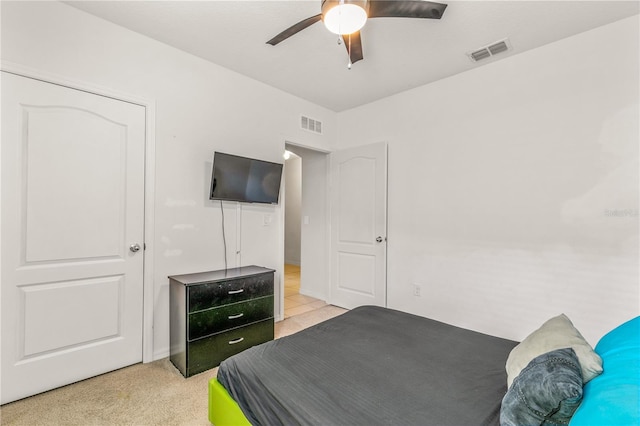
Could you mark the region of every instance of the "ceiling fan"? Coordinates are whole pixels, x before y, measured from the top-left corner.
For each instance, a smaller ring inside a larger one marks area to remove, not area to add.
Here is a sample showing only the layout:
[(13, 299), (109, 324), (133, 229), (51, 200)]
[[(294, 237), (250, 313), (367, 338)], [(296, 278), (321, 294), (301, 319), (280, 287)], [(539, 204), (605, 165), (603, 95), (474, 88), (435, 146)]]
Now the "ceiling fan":
[(321, 7), (321, 13), (305, 19), (286, 29), (271, 39), (266, 43), (274, 46), (317, 22), (322, 20), (329, 31), (341, 36), (345, 43), (349, 57), (348, 67), (351, 68), (351, 64), (363, 59), (363, 54), (360, 30), (366, 22), (367, 18), (394, 17), (433, 19), (440, 19), (448, 5), (424, 0), (322, 0)]

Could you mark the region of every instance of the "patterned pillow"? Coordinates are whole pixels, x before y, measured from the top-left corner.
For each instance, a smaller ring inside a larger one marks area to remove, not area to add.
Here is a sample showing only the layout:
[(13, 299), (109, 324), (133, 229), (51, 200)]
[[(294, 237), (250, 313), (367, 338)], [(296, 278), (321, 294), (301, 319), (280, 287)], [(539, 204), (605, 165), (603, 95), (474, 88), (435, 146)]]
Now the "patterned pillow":
[(503, 399), (500, 414), (500, 422), (501, 426), (548, 425), (567, 425), (573, 414), (581, 403), (583, 392), (583, 383), (581, 367), (575, 352), (572, 348), (563, 348), (546, 353), (535, 358), (525, 367), (515, 379)]

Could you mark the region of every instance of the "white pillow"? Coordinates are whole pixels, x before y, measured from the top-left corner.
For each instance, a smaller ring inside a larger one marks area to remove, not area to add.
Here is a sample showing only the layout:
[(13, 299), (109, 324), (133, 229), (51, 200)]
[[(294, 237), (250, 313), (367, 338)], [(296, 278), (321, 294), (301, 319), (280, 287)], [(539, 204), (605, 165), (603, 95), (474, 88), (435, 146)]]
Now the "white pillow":
[(506, 365), (508, 384), (509, 388), (513, 381), (532, 359), (538, 356), (554, 350), (571, 347), (575, 351), (581, 366), (584, 384), (603, 372), (602, 360), (574, 326), (566, 315), (562, 314), (550, 319), (539, 328), (528, 336), (510, 352)]

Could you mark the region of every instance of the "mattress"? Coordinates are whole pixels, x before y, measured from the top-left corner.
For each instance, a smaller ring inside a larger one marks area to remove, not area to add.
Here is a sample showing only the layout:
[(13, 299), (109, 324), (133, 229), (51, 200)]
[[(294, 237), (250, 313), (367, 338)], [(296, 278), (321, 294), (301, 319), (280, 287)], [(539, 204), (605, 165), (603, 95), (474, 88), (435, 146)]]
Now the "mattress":
[(295, 334), (251, 348), (222, 362), (216, 377), (237, 403), (249, 421), (255, 425), (467, 425), (499, 425), (500, 403), (506, 391), (505, 362), (516, 342), (445, 324), (437, 321), (385, 308), (367, 306), (358, 308)]

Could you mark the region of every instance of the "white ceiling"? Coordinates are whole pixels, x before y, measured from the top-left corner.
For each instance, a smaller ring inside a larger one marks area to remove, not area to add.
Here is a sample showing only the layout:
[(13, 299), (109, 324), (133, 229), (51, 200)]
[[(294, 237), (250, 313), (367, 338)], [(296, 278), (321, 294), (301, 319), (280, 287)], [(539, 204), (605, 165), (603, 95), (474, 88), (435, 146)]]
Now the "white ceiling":
[[(335, 111), (346, 110), (403, 91), (413, 88), (639, 13), (639, 1), (442, 1), (449, 4), (441, 20), (394, 18), (371, 18), (361, 31), (364, 59), (347, 69), (348, 56), (344, 45), (337, 45), (337, 36), (328, 32), (320, 21), (276, 46), (267, 45), (266, 41), (295, 23), (320, 12), (320, 0), (214, 1), (67, 1), (72, 6), (300, 97)], [(512, 50), (478, 63), (472, 63), (466, 53), (505, 38), (510, 40)]]

